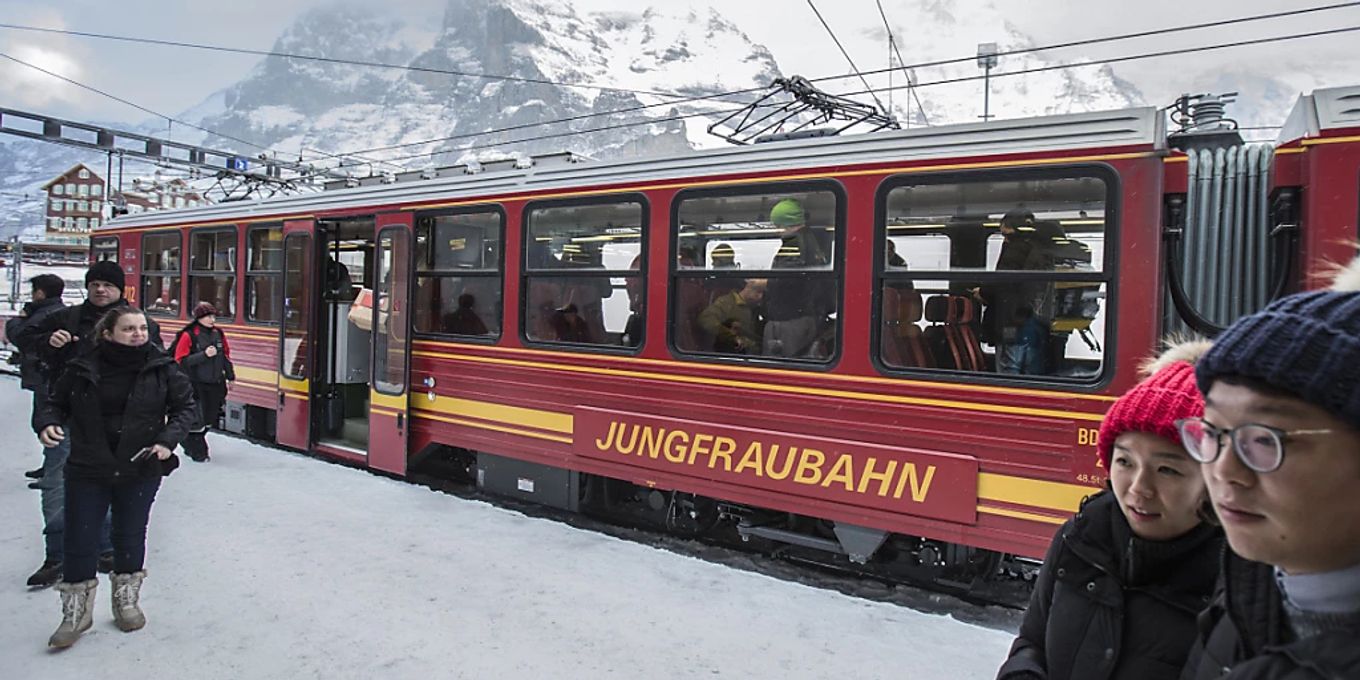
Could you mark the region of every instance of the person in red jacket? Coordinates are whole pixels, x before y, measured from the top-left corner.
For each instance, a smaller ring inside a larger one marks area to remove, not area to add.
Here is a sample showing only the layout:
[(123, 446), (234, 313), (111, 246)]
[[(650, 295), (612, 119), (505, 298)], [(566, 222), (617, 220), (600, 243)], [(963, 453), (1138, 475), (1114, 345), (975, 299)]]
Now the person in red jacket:
[(174, 345), (173, 356), (192, 383), (196, 402), (199, 407), (199, 419), (183, 443), (186, 454), (195, 462), (207, 462), (210, 458), (206, 438), (207, 430), (220, 419), (229, 383), (235, 380), (234, 368), (230, 358), (230, 349), (225, 335), (215, 322), (216, 308), (209, 302), (200, 302), (193, 310), (193, 321), (178, 333)]

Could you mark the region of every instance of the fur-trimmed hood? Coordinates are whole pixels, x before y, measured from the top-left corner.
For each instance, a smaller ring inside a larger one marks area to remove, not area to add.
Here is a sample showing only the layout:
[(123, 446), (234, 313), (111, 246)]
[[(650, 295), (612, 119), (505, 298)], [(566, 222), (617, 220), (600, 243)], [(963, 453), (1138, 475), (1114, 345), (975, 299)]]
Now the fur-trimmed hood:
[(1172, 336), (1164, 340), (1164, 350), (1158, 355), (1145, 361), (1140, 367), (1140, 376), (1146, 378), (1177, 362), (1186, 362), (1194, 365), (1210, 350), (1213, 341), (1197, 337), (1187, 336)]
[(1334, 275), (1330, 290), (1341, 292), (1353, 292), (1360, 291), (1360, 257), (1356, 257), (1347, 265), (1337, 270)]

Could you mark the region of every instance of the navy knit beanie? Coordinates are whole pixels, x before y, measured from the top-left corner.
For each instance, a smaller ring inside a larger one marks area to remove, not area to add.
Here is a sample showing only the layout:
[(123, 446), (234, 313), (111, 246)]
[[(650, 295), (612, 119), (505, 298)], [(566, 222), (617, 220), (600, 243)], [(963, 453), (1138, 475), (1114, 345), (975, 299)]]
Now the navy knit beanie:
[(1198, 388), (1206, 395), (1218, 377), (1233, 376), (1255, 379), (1324, 409), (1355, 427), (1360, 429), (1360, 292), (1327, 290), (1295, 294), (1276, 301), (1262, 311), (1240, 319), (1214, 340), (1212, 348), (1196, 365)]

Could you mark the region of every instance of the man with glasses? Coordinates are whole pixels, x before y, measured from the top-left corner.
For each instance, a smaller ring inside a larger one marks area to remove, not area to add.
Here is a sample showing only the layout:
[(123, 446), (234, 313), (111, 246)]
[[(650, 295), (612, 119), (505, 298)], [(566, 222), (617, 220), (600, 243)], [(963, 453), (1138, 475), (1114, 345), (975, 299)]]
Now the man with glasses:
[[(1200, 621), (1200, 638), (1182, 677), (1188, 680), (1215, 678), (1360, 678), (1360, 473), (1360, 291), (1335, 289), (1297, 294), (1278, 300), (1262, 312), (1243, 318), (1222, 334), (1197, 366), (1197, 380), (1205, 398), (1205, 416), (1179, 421), (1178, 427), (1188, 452), (1203, 465), (1205, 482), (1232, 549), (1225, 556), (1218, 596)], [(1350, 268), (1360, 274), (1360, 259)]]

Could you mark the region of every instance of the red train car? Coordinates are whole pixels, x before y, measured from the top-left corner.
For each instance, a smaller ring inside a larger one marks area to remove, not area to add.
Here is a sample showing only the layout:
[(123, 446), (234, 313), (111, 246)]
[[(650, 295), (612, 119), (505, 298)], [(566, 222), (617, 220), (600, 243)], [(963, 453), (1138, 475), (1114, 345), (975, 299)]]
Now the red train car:
[[(564, 508), (646, 520), (686, 535), (720, 531), (858, 562), (950, 571), (992, 564), (999, 554), (1039, 557), (1055, 529), (1105, 479), (1094, 454), (1095, 433), (1110, 402), (1137, 380), (1137, 367), (1168, 327), (1168, 291), (1192, 315), (1207, 286), (1184, 293), (1200, 269), (1168, 258), (1165, 232), (1194, 233), (1197, 140), (1173, 150), (1160, 111), (1149, 108), (764, 144), (600, 164), (568, 157), (458, 169), (316, 194), (118, 218), (96, 232), (93, 257), (117, 259), (128, 274), (127, 296), (158, 317), (168, 332), (198, 300), (214, 301), (232, 343), (238, 379), (231, 389), (230, 428), (398, 476), (418, 470), (456, 470), (489, 490)], [(1337, 89), (1303, 99), (1288, 129), (1298, 133), (1265, 155), (1250, 187), (1269, 227), (1293, 233), (1295, 248), (1256, 233), (1267, 249), (1238, 279), (1314, 286), (1301, 275), (1323, 258), (1343, 260), (1354, 237), (1360, 148), (1344, 104), (1359, 91)], [(1169, 291), (1168, 270), (1184, 279)], [(1187, 241), (1185, 259), (1203, 255)]]

